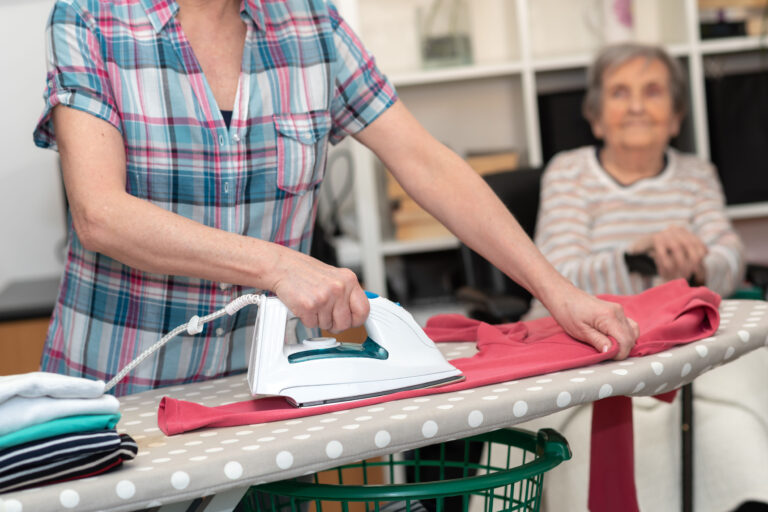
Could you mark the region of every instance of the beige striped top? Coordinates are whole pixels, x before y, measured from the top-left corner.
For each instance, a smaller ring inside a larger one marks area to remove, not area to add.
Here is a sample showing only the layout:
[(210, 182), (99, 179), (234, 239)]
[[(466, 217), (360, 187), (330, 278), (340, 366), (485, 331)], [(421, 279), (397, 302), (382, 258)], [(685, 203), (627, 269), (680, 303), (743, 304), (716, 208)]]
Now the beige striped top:
[[(741, 282), (744, 270), (743, 247), (726, 214), (722, 189), (713, 166), (693, 155), (682, 153), (670, 148), (667, 152), (667, 164), (660, 174), (625, 186), (618, 183), (600, 165), (593, 145), (560, 153), (554, 157), (543, 174), (540, 206), (534, 242), (552, 264), (578, 287), (594, 294), (635, 294), (661, 282), (659, 278), (647, 278), (635, 273), (629, 273), (624, 260), (624, 250), (638, 237), (660, 231), (673, 224), (681, 225), (700, 237), (709, 249), (705, 262), (708, 287), (727, 298)], [(548, 313), (537, 300), (526, 318), (534, 318)]]

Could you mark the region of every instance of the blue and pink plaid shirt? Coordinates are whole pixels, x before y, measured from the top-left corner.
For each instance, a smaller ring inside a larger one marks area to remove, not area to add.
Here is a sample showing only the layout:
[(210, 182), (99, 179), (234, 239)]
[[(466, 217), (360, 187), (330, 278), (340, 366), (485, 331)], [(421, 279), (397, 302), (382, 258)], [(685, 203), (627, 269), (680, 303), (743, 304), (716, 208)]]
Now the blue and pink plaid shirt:
[[(397, 100), (395, 91), (333, 6), (322, 0), (243, 0), (240, 13), (247, 27), (241, 74), (230, 127), (225, 123), (191, 47), (175, 18), (179, 5), (173, 0), (57, 0), (47, 27), (48, 68), (45, 110), (33, 136), (37, 146), (57, 148), (50, 112), (58, 103), (90, 113), (114, 125), (123, 135), (127, 160), (127, 192), (204, 225), (275, 242), (307, 253), (309, 249), (320, 183), (324, 176), (327, 146), (363, 129)], [(70, 223), (68, 257), (42, 361), (42, 370), (106, 380), (170, 330), (194, 316), (211, 313), (248, 290), (236, 285), (139, 271), (104, 255), (84, 249)], [(116, 386), (118, 396), (157, 387), (212, 378), (245, 370), (257, 308), (249, 306), (233, 317), (227, 316), (205, 325), (202, 334), (175, 339)]]

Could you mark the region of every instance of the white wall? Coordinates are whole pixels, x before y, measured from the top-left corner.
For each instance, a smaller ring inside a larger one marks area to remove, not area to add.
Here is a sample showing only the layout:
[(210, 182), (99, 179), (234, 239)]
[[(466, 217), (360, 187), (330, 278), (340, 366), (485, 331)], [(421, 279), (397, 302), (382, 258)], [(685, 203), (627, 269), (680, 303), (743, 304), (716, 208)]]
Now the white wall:
[(0, 220), (0, 289), (10, 281), (58, 275), (62, 267), (57, 251), (65, 237), (63, 203), (56, 152), (37, 148), (32, 142), (32, 133), (43, 106), (42, 95), (45, 83), (44, 29), (53, 0), (1, 0), (0, 5)]

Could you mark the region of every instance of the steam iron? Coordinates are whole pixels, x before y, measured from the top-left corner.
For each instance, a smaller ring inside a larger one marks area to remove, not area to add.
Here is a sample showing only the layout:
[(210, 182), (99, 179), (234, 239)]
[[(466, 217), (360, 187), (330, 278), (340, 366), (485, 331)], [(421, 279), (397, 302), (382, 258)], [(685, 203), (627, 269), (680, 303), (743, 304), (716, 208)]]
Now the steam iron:
[(286, 327), (290, 319), (295, 317), (277, 297), (267, 297), (259, 307), (251, 350), (247, 378), (253, 396), (284, 396), (294, 406), (305, 407), (373, 397), (406, 390), (442, 385), (464, 379), (462, 373), (450, 364), (413, 318), (402, 306), (366, 291), (370, 304), (370, 313), (364, 325), (368, 336), (363, 343), (340, 343), (333, 337), (310, 337), (291, 340), (291, 334)]

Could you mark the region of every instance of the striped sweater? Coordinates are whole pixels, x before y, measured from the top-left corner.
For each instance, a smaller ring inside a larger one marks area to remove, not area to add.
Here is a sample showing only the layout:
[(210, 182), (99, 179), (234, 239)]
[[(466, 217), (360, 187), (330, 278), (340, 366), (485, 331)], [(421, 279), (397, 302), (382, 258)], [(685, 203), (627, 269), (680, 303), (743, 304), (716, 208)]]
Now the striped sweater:
[[(726, 215), (722, 189), (713, 166), (695, 156), (682, 153), (670, 148), (667, 152), (667, 165), (657, 176), (641, 180), (627, 186), (618, 183), (600, 166), (594, 147), (590, 146), (560, 153), (553, 158), (542, 176), (541, 200), (534, 242), (557, 270), (580, 288), (593, 294), (636, 294), (662, 282), (660, 278), (648, 278), (629, 272), (624, 260), (625, 249), (638, 237), (660, 231), (671, 225), (683, 226), (699, 237), (709, 249), (705, 260), (707, 287), (727, 298), (740, 283), (744, 272), (743, 248)], [(535, 300), (526, 318), (534, 318), (545, 315), (547, 311)]]

